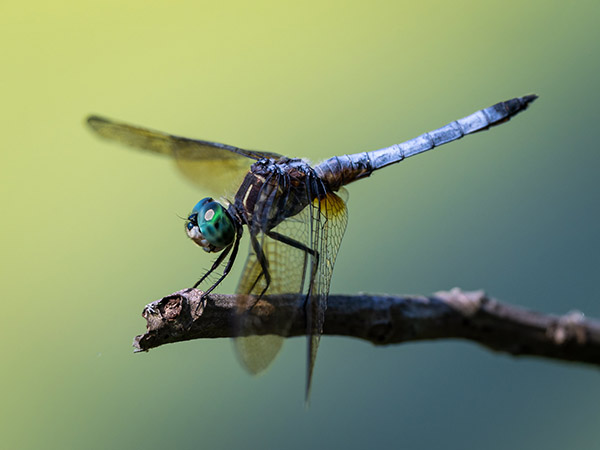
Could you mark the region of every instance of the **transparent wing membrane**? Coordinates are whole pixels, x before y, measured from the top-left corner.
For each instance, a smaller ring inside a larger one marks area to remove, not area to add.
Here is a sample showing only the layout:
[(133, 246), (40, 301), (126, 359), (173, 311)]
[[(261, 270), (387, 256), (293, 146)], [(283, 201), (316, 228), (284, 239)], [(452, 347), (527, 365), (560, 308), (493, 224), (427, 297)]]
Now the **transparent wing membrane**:
[[(283, 337), (270, 335), (256, 335), (260, 324), (252, 310), (262, 305), (254, 302), (263, 294), (264, 301), (268, 300), (268, 295), (283, 294), (297, 295), (300, 301), (304, 289), (306, 268), (312, 255), (304, 251), (281, 241), (289, 239), (311, 249), (308, 214), (310, 214), (307, 207), (297, 215), (287, 219), (271, 230), (264, 230), (255, 222), (250, 228), (251, 240), (248, 257), (236, 292), (241, 295), (238, 305), (237, 331), (239, 335), (234, 344), (242, 364), (252, 373), (257, 373), (267, 368), (277, 354), (282, 345)], [(272, 212), (265, 209), (274, 204), (267, 199), (274, 200), (279, 187), (279, 181), (265, 193), (265, 202), (257, 203), (253, 216), (256, 219), (262, 218), (266, 220)], [(286, 317), (278, 316), (278, 327), (285, 333), (296, 318), (294, 315)], [(263, 271), (266, 264), (270, 281), (267, 287), (267, 275)]]
[[(312, 239), (319, 254), (316, 272), (311, 281), (311, 295), (307, 306), (308, 310), (308, 322), (307, 326), (308, 336), (306, 400), (309, 398), (313, 370), (321, 335), (323, 331), (324, 320), (333, 268), (347, 223), (347, 210), (345, 202), (341, 197), (330, 192), (321, 200), (316, 199), (313, 203), (313, 214)], [(342, 194), (347, 199), (347, 193), (344, 189)]]
[[(256, 336), (260, 324), (252, 310), (261, 306), (262, 299), (255, 305), (256, 299), (262, 295), (265, 302), (269, 295), (280, 294), (298, 295), (299, 311), (304, 307), (308, 340), (308, 362), (307, 397), (319, 342), (322, 331), (332, 271), (347, 221), (347, 212), (344, 200), (332, 192), (311, 192), (310, 186), (321, 181), (312, 180), (307, 182), (304, 191), (306, 207), (296, 214), (283, 220), (271, 229), (255, 223), (250, 228), (254, 244), (250, 244), (249, 255), (238, 288), (243, 300), (239, 303), (238, 316), (238, 332), (240, 337), (236, 338), (236, 348), (241, 361), (248, 370), (254, 373), (264, 370), (275, 357), (281, 346), (282, 340), (279, 336)], [(285, 179), (281, 176), (263, 195), (264, 202), (256, 205), (252, 218), (265, 221), (273, 217), (273, 211), (286, 211), (285, 183)], [(278, 316), (278, 327), (285, 335), (297, 316), (282, 317)], [(264, 273), (265, 266), (269, 276)], [(313, 202), (307, 200), (316, 197)]]
[(185, 177), (201, 188), (219, 195), (235, 191), (250, 166), (254, 161), (265, 157), (276, 158), (281, 156), (273, 153), (246, 150), (220, 143), (186, 138), (115, 121), (97, 116), (91, 116), (86, 120), (90, 128), (102, 137), (132, 147), (172, 157)]
[(178, 170), (190, 181), (195, 185), (204, 191), (218, 197), (223, 197), (232, 198), (249, 169), (252, 160), (245, 158), (230, 158), (221, 160), (201, 160), (175, 159), (175, 164)]

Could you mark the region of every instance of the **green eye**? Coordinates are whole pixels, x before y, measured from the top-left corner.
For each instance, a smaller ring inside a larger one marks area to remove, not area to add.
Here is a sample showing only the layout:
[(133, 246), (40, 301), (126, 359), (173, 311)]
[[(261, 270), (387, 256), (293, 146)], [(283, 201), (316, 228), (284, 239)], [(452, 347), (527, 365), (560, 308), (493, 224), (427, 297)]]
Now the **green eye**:
[(193, 213), (197, 213), (197, 222), (201, 233), (209, 243), (218, 248), (224, 248), (228, 246), (233, 242), (235, 235), (235, 230), (232, 222), (225, 208), (220, 204), (209, 197), (200, 201), (193, 209)]

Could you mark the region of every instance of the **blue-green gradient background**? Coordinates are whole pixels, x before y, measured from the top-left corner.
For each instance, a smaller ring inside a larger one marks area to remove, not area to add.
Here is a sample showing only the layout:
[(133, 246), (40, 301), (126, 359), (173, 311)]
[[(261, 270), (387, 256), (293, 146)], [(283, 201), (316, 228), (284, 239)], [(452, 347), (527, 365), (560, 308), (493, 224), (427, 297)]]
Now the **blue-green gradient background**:
[[(541, 97), (530, 109), (509, 123), (396, 165), (350, 187), (349, 223), (332, 282), (331, 292), (430, 293), (451, 288), (484, 289), (495, 298), (552, 314), (578, 309), (592, 317), (600, 317), (598, 212), (600, 152), (598, 148), (600, 44), (598, 1), (406, 2), (208, 2), (186, 1), (21, 2), (6, 0), (0, 4), (1, 196), (2, 289), (0, 446), (4, 448), (181, 448), (396, 448), (415, 449), (597, 448), (600, 438), (600, 379), (596, 368), (494, 354), (465, 342), (433, 342), (378, 348), (357, 340), (324, 337), (317, 360), (310, 409), (304, 409), (304, 340), (290, 339), (278, 360), (264, 376), (251, 378), (237, 365), (228, 340), (187, 342), (133, 355), (131, 338), (145, 330), (140, 313), (146, 303), (191, 284), (211, 259), (186, 239), (181, 219), (200, 197), (214, 193), (196, 191), (163, 159), (102, 143), (82, 126), (86, 114), (98, 113), (178, 134), (320, 160), (338, 154), (371, 150), (397, 143), (502, 100), (534, 92)], [(238, 271), (225, 282), (221, 292), (233, 292)]]

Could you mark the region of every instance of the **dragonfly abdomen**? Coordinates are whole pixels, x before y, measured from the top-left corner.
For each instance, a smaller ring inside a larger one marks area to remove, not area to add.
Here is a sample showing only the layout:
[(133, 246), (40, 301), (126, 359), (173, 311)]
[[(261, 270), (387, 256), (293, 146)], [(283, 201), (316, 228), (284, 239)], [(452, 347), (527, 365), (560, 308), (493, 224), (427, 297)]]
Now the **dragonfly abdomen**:
[(314, 167), (315, 171), (321, 180), (325, 181), (331, 190), (336, 191), (343, 186), (361, 178), (368, 177), (374, 170), (369, 157), (369, 152), (364, 152), (351, 155), (346, 155), (333, 157), (326, 160)]
[(466, 135), (481, 131), (508, 121), (512, 117), (527, 108), (528, 104), (534, 101), (538, 97), (535, 95), (530, 95), (501, 102), (472, 114), (433, 131), (421, 135), (415, 138), (400, 144), (396, 144), (390, 147), (373, 151), (331, 158), (321, 163), (314, 168), (320, 178), (328, 183), (331, 189), (335, 191), (346, 184), (361, 178), (368, 177), (373, 171), (401, 161), (409, 157), (461, 138)]

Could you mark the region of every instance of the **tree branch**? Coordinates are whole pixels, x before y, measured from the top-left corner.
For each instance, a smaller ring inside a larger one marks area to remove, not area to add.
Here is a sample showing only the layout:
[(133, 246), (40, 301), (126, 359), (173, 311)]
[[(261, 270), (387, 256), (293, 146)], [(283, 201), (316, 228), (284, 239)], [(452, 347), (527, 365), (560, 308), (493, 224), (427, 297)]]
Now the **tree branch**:
[[(600, 321), (584, 318), (583, 314), (575, 311), (562, 316), (547, 315), (499, 302), (486, 296), (482, 291), (464, 292), (456, 288), (448, 292), (439, 292), (430, 297), (375, 295), (329, 295), (323, 334), (353, 337), (366, 340), (376, 345), (386, 345), (412, 341), (455, 338), (471, 340), (490, 349), (518, 356), (535, 356), (600, 365)], [(234, 322), (237, 296), (212, 294), (201, 300), (201, 291), (190, 289), (177, 292), (147, 305), (142, 314), (147, 321), (147, 332), (134, 339), (135, 352), (145, 351), (163, 344), (203, 338), (234, 337)], [(251, 310), (257, 321), (259, 334), (279, 334), (288, 337), (305, 335), (305, 325), (301, 302), (297, 296), (282, 295), (263, 298)], [(294, 317), (292, 325), (284, 334), (278, 327), (288, 317)]]

